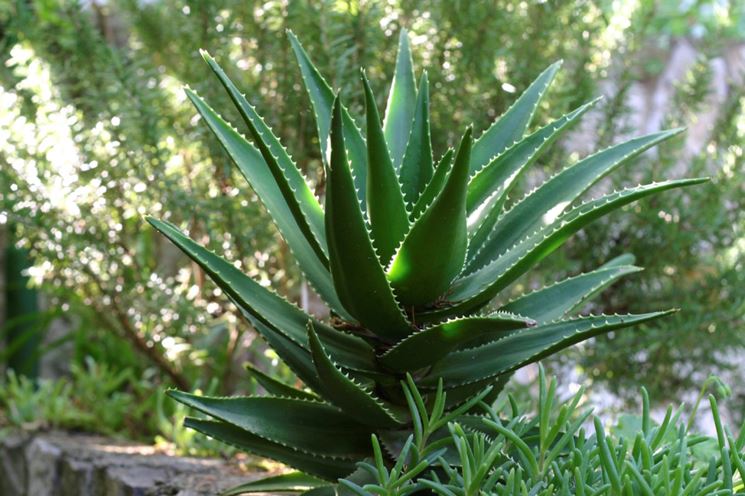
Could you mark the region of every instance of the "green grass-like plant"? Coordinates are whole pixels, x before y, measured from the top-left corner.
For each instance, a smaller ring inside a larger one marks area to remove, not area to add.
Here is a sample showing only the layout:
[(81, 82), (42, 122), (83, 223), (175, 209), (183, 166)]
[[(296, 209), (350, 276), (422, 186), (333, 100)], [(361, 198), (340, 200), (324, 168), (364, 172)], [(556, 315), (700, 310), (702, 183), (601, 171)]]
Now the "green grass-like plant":
[[(592, 410), (582, 407), (583, 389), (563, 402), (558, 398), (556, 378), (547, 381), (542, 368), (540, 368), (538, 416), (530, 416), (511, 398), (496, 407), (481, 403), (482, 411), (461, 424), (451, 415), (437, 421), (446, 422), (449, 435), (435, 442), (429, 442), (420, 434), (428, 430), (419, 423), (392, 468), (384, 461), (378, 440), (373, 435), (374, 463), (360, 462), (360, 471), (340, 484), (353, 494), (364, 496), (402, 496), (418, 492), (428, 492), (440, 496), (492, 495), (497, 496), (562, 496), (600, 494), (617, 495), (722, 495), (743, 494), (745, 471), (745, 424), (736, 439), (722, 424), (715, 398), (710, 395), (711, 415), (717, 430), (717, 439), (690, 432), (690, 428), (697, 409), (693, 408), (687, 423), (683, 421), (683, 408), (669, 407), (663, 420), (658, 424), (652, 420), (647, 392), (641, 388), (641, 415), (637, 417), (626, 416), (608, 431), (598, 417), (592, 416)], [(414, 415), (423, 419), (434, 414), (418, 408)], [(449, 458), (443, 445), (455, 447)], [(407, 389), (416, 396), (416, 388), (410, 384)], [(625, 426), (624, 421), (640, 428), (636, 429)], [(446, 401), (441, 394), (434, 403)]]
[(704, 386), (686, 421), (683, 406), (668, 408), (661, 422), (653, 421), (647, 391), (642, 387), (640, 415), (624, 415), (608, 430), (584, 403), (584, 387), (563, 401), (558, 395), (556, 379), (547, 380), (542, 366), (539, 373), (537, 414), (533, 415), (533, 408), (520, 404), (511, 394), (503, 395), (492, 406), (476, 398), (469, 404), (476, 407), (471, 415), (463, 416), (458, 412), (445, 412), (441, 406), (447, 403), (446, 393), (439, 388), (430, 407), (424, 406), (421, 395), (410, 376), (402, 387), (412, 399), (410, 415), (414, 419), (413, 432), (395, 454), (387, 453), (376, 435), (372, 435), (372, 457), (357, 464), (359, 468), (335, 487), (326, 482), (296, 472), (246, 484), (226, 493), (232, 495), (260, 491), (272, 491), (289, 483), (318, 495), (349, 494), (359, 496), (406, 496), (410, 494), (433, 494), (439, 496), (493, 495), (498, 496), (643, 495), (648, 496), (744, 494), (745, 460), (745, 423), (736, 438), (722, 423), (714, 395), (708, 396), (717, 437), (713, 438), (693, 432), (691, 426), (709, 385)]
[[(637, 270), (630, 255), (617, 258), (594, 270), (499, 304), (493, 303), (510, 285), (591, 221), (632, 202), (665, 190), (700, 183), (703, 179), (666, 181), (632, 187), (578, 204), (580, 196), (606, 175), (653, 146), (680, 133), (679, 129), (654, 133), (610, 147), (565, 168), (519, 200), (507, 199), (519, 176), (593, 105), (592, 101), (530, 133), (530, 121), (561, 63), (549, 66), (498, 120), (475, 140), (469, 127), (456, 147), (435, 160), (432, 152), (427, 73), (416, 84), (406, 32), (402, 32), (395, 72), (382, 123), (364, 71), (361, 76), (366, 102), (366, 134), (361, 131), (338, 97), (322, 77), (294, 35), (288, 34), (314, 111), (326, 174), (323, 206), (281, 142), (212, 57), (202, 54), (242, 117), (252, 140), (246, 139), (193, 91), (186, 89), (189, 99), (262, 201), (311, 286), (328, 305), (332, 317), (326, 321), (315, 318), (247, 276), (232, 263), (202, 247), (170, 223), (150, 218), (149, 222), (203, 268), (306, 387), (296, 389), (253, 370), (254, 377), (270, 393), (266, 396), (219, 398), (172, 391), (172, 397), (212, 418), (187, 418), (186, 426), (250, 452), (277, 460), (313, 476), (332, 482), (353, 472), (359, 460), (374, 456), (369, 435), (376, 434), (389, 453), (397, 453), (418, 421), (410, 406), (436, 405), (439, 418), (462, 418), (481, 401), (493, 399), (514, 370), (593, 336), (656, 319), (668, 311), (631, 315), (568, 316), (590, 297), (619, 278)], [(409, 376), (409, 388), (402, 393), (400, 382)], [(435, 430), (441, 436), (447, 427), (444, 423)]]

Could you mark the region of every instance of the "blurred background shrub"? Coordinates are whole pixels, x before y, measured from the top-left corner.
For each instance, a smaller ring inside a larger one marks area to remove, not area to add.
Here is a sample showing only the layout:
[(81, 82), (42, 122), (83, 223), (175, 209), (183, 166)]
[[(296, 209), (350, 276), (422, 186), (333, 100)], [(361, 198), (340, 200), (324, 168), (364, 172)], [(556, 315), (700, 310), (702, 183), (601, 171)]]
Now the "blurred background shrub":
[[(526, 192), (538, 176), (552, 174), (594, 148), (604, 147), (626, 136), (673, 126), (688, 126), (688, 136), (645, 156), (603, 189), (655, 178), (710, 175), (714, 182), (645, 202), (585, 231), (542, 265), (541, 276), (520, 283), (534, 286), (591, 268), (621, 253), (632, 252), (646, 271), (609, 290), (587, 311), (622, 312), (681, 306), (681, 313), (634, 331), (595, 340), (548, 365), (583, 382), (593, 381), (622, 400), (644, 383), (659, 402), (692, 396), (710, 373), (745, 374), (737, 358), (742, 355), (745, 305), (744, 239), (745, 147), (745, 6), (734, 0), (543, 1), (327, 0), (149, 0), (16, 0), (0, 4), (0, 230), (8, 245), (26, 254), (31, 265), (24, 273), (40, 294), (41, 308), (28, 329), (43, 339), (31, 360), (42, 357), (42, 375), (63, 378), (75, 391), (88, 370), (107, 375), (112, 403), (122, 393), (134, 402), (158, 402), (160, 416), (177, 416), (176, 407), (154, 394), (162, 386), (200, 387), (218, 393), (253, 390), (243, 379), (242, 362), (251, 361), (264, 370), (290, 379), (222, 295), (197, 268), (163, 242), (140, 218), (147, 212), (188, 227), (192, 235), (312, 311), (320, 311), (263, 210), (183, 96), (182, 85), (190, 85), (231, 118), (224, 96), (211, 85), (197, 49), (209, 49), (257, 106), (322, 195), (323, 178), (313, 122), (284, 30), (293, 29), (333, 86), (342, 90), (356, 115), (363, 109), (357, 67), (364, 66), (378, 96), (387, 94), (382, 85), (392, 73), (398, 30), (409, 29), (416, 65), (430, 69), (435, 154), (441, 153), (467, 122), (482, 131), (542, 69), (559, 58), (565, 63), (534, 124), (540, 126), (598, 94), (606, 98), (573, 134), (544, 156), (523, 183)], [(10, 375), (0, 397), (12, 424), (35, 421), (7, 407), (35, 393)], [(138, 434), (188, 442), (153, 414)], [(19, 320), (5, 319), (5, 358), (18, 347), (10, 337)], [(105, 423), (112, 433), (141, 413), (127, 411)], [(73, 402), (95, 416), (95, 402), (81, 395)], [(734, 389), (733, 405), (745, 405), (745, 391)]]

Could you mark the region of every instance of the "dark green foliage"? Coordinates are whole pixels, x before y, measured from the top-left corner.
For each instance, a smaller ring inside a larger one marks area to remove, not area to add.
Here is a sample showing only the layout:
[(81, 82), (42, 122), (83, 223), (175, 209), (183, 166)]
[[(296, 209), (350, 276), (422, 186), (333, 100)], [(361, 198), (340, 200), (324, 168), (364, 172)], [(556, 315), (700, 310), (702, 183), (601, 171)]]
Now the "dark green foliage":
[[(481, 402), (479, 415), (460, 421), (452, 415), (442, 415), (438, 409), (447, 401), (441, 393), (430, 408), (412, 401), (412, 416), (420, 420), (400, 451), (393, 453), (393, 462), (387, 462), (376, 437), (372, 438), (375, 458), (358, 464), (363, 475), (342, 479), (336, 494), (399, 496), (426, 490), (440, 496), (482, 494), (500, 496), (532, 494), (536, 496), (605, 494), (612, 495), (722, 495), (743, 494), (745, 471), (745, 424), (737, 436), (722, 425), (715, 398), (710, 397), (713, 421), (717, 427), (717, 438), (711, 438), (691, 432), (685, 424), (682, 407), (674, 411), (671, 406), (661, 424), (652, 423), (647, 390), (642, 390), (641, 416), (627, 416), (609, 429), (587, 408), (582, 405), (584, 389), (564, 401), (558, 397), (556, 380), (547, 381), (541, 368), (537, 414), (531, 415), (511, 397), (492, 406)], [(407, 394), (413, 398), (419, 395), (415, 388), (407, 385)], [(455, 452), (448, 457), (443, 447), (449, 447)], [(262, 490), (247, 484), (243, 490)], [(695, 407), (688, 417), (696, 416)], [(288, 483), (298, 476), (288, 476)]]
[[(68, 338), (76, 343), (75, 362), (90, 354), (117, 369), (130, 367), (158, 384), (222, 378), (216, 395), (253, 387), (239, 380), (240, 362), (248, 359), (288, 380), (287, 367), (273, 368), (261, 345), (243, 324), (242, 317), (185, 257), (176, 258), (153, 232), (141, 228), (140, 213), (158, 211), (198, 239), (296, 302), (304, 277), (331, 304), (333, 284), (312, 246), (302, 254), (317, 258), (315, 279), (306, 262), (303, 277), (294, 262), (302, 255), (276, 243), (276, 231), (218, 141), (184, 104), (179, 86), (184, 82), (250, 137), (242, 116), (196, 51), (207, 47), (225, 65), (228, 75), (259, 109), (276, 136), (280, 136), (314, 192), (324, 196), (324, 147), (300, 84), (293, 47), (283, 37), (286, 28), (293, 28), (331, 86), (341, 91), (352, 115), (363, 118), (365, 97), (357, 68), (365, 66), (381, 112), (386, 107), (387, 80), (395, 69), (400, 27), (406, 26), (414, 36), (410, 47), (415, 65), (428, 64), (433, 158), (459, 142), (465, 125), (472, 122), (477, 137), (547, 66), (563, 58), (563, 67), (537, 109), (527, 137), (472, 180), (467, 205), (469, 213), (499, 186), (489, 211), (496, 217), (541, 178), (571, 162), (572, 142), (561, 141), (552, 128), (574, 123), (588, 108), (580, 105), (598, 93), (596, 82), (620, 74), (616, 92), (593, 106), (599, 148), (621, 141), (635, 130), (624, 127), (629, 86), (654, 78), (681, 37), (701, 51), (701, 59), (677, 90), (668, 127), (689, 125), (707, 97), (708, 61), (720, 57), (732, 38), (742, 38), (742, 5), (728, 1), (729, 19), (718, 15), (708, 0), (684, 6), (679, 2), (641, 0), (607, 60), (606, 38), (620, 2), (341, 2), (189, 1), (176, 0), (95, 2), (81, 7), (59, 0), (33, 0), (0, 4), (0, 84), (4, 93), (19, 96), (0, 112), (12, 133), (0, 146), (0, 222), (19, 223), (19, 244), (30, 250), (37, 268), (52, 264), (40, 281), (43, 292), (51, 296), (54, 314), (80, 321), (81, 330)], [(608, 380), (614, 390), (635, 395), (638, 381), (653, 388), (655, 398), (674, 397), (722, 362), (722, 349), (740, 351), (743, 321), (742, 218), (742, 93), (732, 90), (704, 154), (690, 163), (675, 140), (640, 158), (638, 167), (618, 169), (611, 180), (617, 187), (684, 175), (713, 175), (713, 183), (622, 209), (608, 222), (596, 222), (567, 242), (568, 250), (556, 252), (498, 296), (498, 307), (534, 288), (595, 269), (620, 253), (633, 252), (646, 272), (620, 281), (593, 302), (567, 298), (550, 307), (555, 319), (574, 303), (576, 312), (643, 312), (676, 304), (682, 312), (643, 325), (644, 332), (614, 334), (588, 342), (580, 353), (565, 357), (595, 380)], [(75, 141), (77, 179), (66, 192), (90, 188), (91, 196), (75, 200), (82, 210), (72, 214), (33, 188), (37, 176), (48, 191), (59, 191), (57, 162), (50, 163), (45, 144), (73, 143), (57, 136), (53, 122), (68, 123)], [(409, 214), (409, 222), (418, 217), (439, 192), (450, 168), (451, 154)], [(313, 104), (317, 113), (327, 112), (325, 136), (329, 134), (334, 91), (320, 83)], [(400, 227), (383, 248), (373, 225), (372, 236), (382, 266), (390, 260), (405, 229)], [(307, 359), (310, 354), (282, 335), (272, 335), (272, 344)], [(521, 303), (524, 313), (541, 307), (540, 293)], [(49, 68), (50, 82), (36, 80), (36, 63)], [(38, 176), (18, 167), (13, 157), (36, 165)], [(154, 374), (153, 366), (176, 373), (176, 379)], [(356, 155), (366, 160), (368, 151), (357, 139)], [(18, 55), (17, 46), (34, 49), (29, 59)], [(507, 182), (513, 171), (530, 167), (524, 175)], [(356, 191), (364, 209), (367, 186)], [(293, 216), (281, 233), (287, 244)], [(691, 31), (702, 26), (708, 31), (702, 39)]]
[[(433, 172), (426, 76), (411, 112), (410, 57), (406, 35), (402, 35), (394, 79), (382, 130), (368, 83), (363, 77), (371, 135), (366, 155), (355, 151), (362, 136), (336, 93), (330, 102), (331, 91), (293, 34), (289, 36), (315, 111), (325, 172), (325, 208), (321, 211), (296, 165), (260, 119), (211, 57), (204, 56), (245, 119), (253, 137), (253, 144), (228, 125), (189, 89), (188, 95), (237, 166), (244, 172), (280, 228), (311, 282), (332, 279), (333, 285), (318, 293), (327, 300), (332, 317), (328, 323), (306, 313), (252, 279), (232, 263), (195, 242), (168, 221), (147, 220), (207, 273), (311, 392), (288, 393), (283, 385), (266, 381), (270, 395), (224, 398), (170, 391), (173, 398), (209, 416), (211, 420), (187, 419), (186, 425), (242, 449), (278, 460), (312, 475), (331, 481), (350, 474), (350, 463), (381, 454), (366, 443), (371, 434), (380, 436), (389, 451), (397, 449), (397, 441), (421, 421), (410, 406), (432, 403), (439, 421), (428, 424), (432, 435), (450, 419), (467, 422), (467, 415), (485, 396), (497, 394), (513, 371), (588, 338), (659, 318), (669, 312), (567, 318), (566, 314), (617, 277), (635, 270), (617, 259), (598, 269), (599, 281), (590, 274), (558, 283), (566, 292), (566, 300), (550, 288), (525, 297), (544, 300), (543, 309), (521, 299), (511, 302), (525, 314), (489, 310), (489, 304), (503, 290), (589, 223), (627, 204), (665, 190), (701, 183), (703, 178), (652, 183), (614, 192), (571, 207), (584, 192), (608, 173), (650, 147), (679, 133), (675, 129), (624, 142), (569, 166), (505, 210), (498, 206), (484, 244), (468, 252), (474, 230), (469, 231), (467, 201), (474, 171), (482, 170), (482, 158), (520, 147), (532, 117), (559, 65), (553, 65), (476, 141), (469, 126), (452, 158), (439, 158), (438, 175)], [(411, 221), (394, 209), (389, 212), (406, 229), (393, 239), (377, 203), (384, 198), (402, 199), (407, 215), (421, 194), (431, 199)], [(383, 233), (382, 246), (396, 246), (390, 262), (376, 251), (376, 233)], [(472, 187), (506, 191), (513, 178), (504, 175), (499, 186), (479, 182)], [(373, 184), (361, 197), (359, 184), (367, 184), (368, 159), (381, 160), (372, 167)], [(495, 208), (488, 196), (473, 204), (474, 210)], [(406, 370), (410, 388), (402, 396), (398, 384)], [(398, 147), (405, 150), (400, 168), (393, 152)], [(312, 218), (324, 226), (324, 233), (314, 233)], [(370, 200), (375, 214), (368, 217), (364, 201)], [(401, 146), (400, 128), (406, 128), (406, 146)], [(446, 403), (442, 390), (447, 390), (455, 402)], [(528, 163), (532, 155), (523, 153), (521, 160)]]

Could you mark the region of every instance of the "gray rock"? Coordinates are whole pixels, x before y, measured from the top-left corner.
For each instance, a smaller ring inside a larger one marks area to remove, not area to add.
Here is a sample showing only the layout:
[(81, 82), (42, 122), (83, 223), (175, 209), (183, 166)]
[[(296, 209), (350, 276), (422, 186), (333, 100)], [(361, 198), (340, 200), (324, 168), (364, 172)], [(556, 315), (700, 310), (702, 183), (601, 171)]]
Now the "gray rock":
[(0, 439), (0, 496), (201, 496), (214, 495), (225, 489), (265, 474), (246, 474), (234, 464), (222, 460), (178, 457), (157, 453), (152, 447), (116, 441), (96, 436), (55, 432), (29, 434), (17, 432), (3, 435)]

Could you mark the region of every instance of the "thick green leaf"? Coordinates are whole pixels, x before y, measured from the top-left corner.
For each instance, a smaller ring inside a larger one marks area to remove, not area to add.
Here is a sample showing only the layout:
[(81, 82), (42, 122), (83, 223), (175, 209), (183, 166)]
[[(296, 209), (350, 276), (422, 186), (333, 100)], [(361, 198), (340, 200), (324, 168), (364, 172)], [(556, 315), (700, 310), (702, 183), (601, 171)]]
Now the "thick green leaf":
[(467, 236), (465, 202), (468, 173), (468, 166), (472, 141), (470, 127), (466, 132), (459, 146), (454, 165), (441, 192), (420, 217), (416, 219), (395, 256), (388, 271), (388, 277), (402, 303), (407, 306), (413, 306), (429, 303), (445, 293), (453, 279), (461, 270), (467, 247)]
[(357, 459), (365, 456), (370, 452), (369, 429), (335, 408), (325, 403), (289, 398), (263, 397), (206, 397), (169, 389), (168, 395), (178, 401), (211, 417), (233, 425), (274, 443), (292, 447), (305, 453), (325, 456)]
[(429, 91), (427, 75), (425, 71), (422, 75), (418, 93), (414, 118), (408, 142), (399, 175), (404, 198), (408, 205), (414, 205), (432, 177), (434, 169), (431, 141), (429, 113)]
[(341, 105), (338, 100), (335, 104), (331, 135), (331, 156), (330, 167), (327, 172), (326, 199), (326, 226), (331, 264), (331, 272), (340, 300), (349, 313), (365, 326), (385, 338), (396, 339), (408, 334), (410, 327), (395, 298), (371, 241), (355, 192), (351, 174), (347, 160), (342, 132)]
[(374, 97), (366, 77), (363, 72), (362, 78), (365, 92), (366, 103), (367, 136), (368, 158), (367, 199), (367, 210), (374, 244), (379, 254), (381, 265), (387, 265), (409, 228), (408, 216), (398, 179), (387, 147)]
[(580, 205), (561, 215), (550, 224), (524, 240), (484, 267), (455, 281), (449, 298), (458, 303), (451, 307), (419, 315), (420, 321), (430, 321), (463, 314), (483, 306), (491, 300), (494, 296), (526, 271), (560, 246), (574, 233), (596, 219), (627, 204), (642, 198), (668, 189), (698, 184), (708, 179), (685, 179), (687, 180), (668, 181), (630, 188), (604, 196), (598, 199)]
[(680, 133), (680, 128), (651, 134), (622, 143), (588, 157), (558, 173), (516, 204), (501, 217), (482, 244), (469, 250), (469, 259), (466, 266), (466, 272), (482, 267), (523, 239), (545, 226), (552, 223), (565, 209), (590, 187), (615, 169), (655, 145)]
[(263, 387), (269, 395), (275, 396), (295, 398), (309, 400), (319, 400), (320, 398), (313, 394), (296, 388), (279, 381), (257, 369), (251, 363), (246, 363), (244, 366), (256, 383)]
[(220, 81), (249, 128), (258, 146), (261, 153), (298, 224), (309, 239), (310, 244), (324, 252), (318, 257), (323, 258), (327, 257), (323, 211), (318, 200), (308, 185), (301, 172), (273, 132), (217, 63), (206, 51), (202, 50), (201, 54)]
[[(298, 40), (292, 32), (288, 31), (287, 33), (298, 63), (304, 83), (313, 107), (317, 126), (319, 143), (323, 160), (328, 164), (328, 146), (331, 127), (332, 111), (335, 96), (333, 91), (315, 66)], [(367, 154), (365, 141), (358, 127), (346, 109), (342, 105), (343, 133), (357, 194), (363, 210), (366, 208), (365, 200), (367, 169), (366, 154)]]
[(237, 496), (242, 494), (246, 494), (260, 492), (297, 492), (306, 491), (321, 487), (331, 487), (327, 481), (301, 472), (292, 472), (261, 479), (242, 484), (220, 494), (220, 496)]
[(510, 312), (535, 319), (539, 323), (546, 323), (562, 317), (614, 282), (622, 276), (643, 270), (639, 267), (621, 265), (613, 267), (601, 268), (594, 271), (569, 278), (518, 298), (501, 307), (500, 311)]
[(432, 388), (437, 387), (437, 381), (442, 378), (447, 389), (475, 382), (509, 372), (594, 336), (649, 321), (671, 313), (670, 311), (634, 315), (594, 316), (559, 322), (524, 330), (482, 346), (452, 353), (432, 368), (429, 375), (418, 383), (425, 387)]
[(336, 313), (348, 317), (337, 297), (326, 258), (321, 258), (301, 229), (287, 204), (275, 179), (259, 151), (228, 124), (196, 94), (187, 90), (187, 94), (208, 125), (266, 207), (273, 220), (311, 285)]
[(452, 162), (454, 154), (453, 148), (449, 148), (441, 158), (435, 169), (434, 175), (417, 201), (409, 216), (411, 220), (418, 218), (421, 214), (441, 192), (445, 184), (452, 166)]
[[(294, 468), (330, 481), (335, 481), (338, 477), (343, 477), (353, 471), (355, 467), (356, 459), (332, 458), (307, 454), (280, 443), (275, 443), (228, 423), (187, 417), (184, 422), (184, 426), (195, 430), (203, 434), (247, 452), (278, 461)], [(241, 494), (234, 492), (229, 494)]]
[(512, 331), (536, 324), (532, 319), (507, 313), (497, 313), (484, 317), (471, 317), (451, 320), (422, 330), (404, 339), (381, 356), (379, 360), (382, 365), (398, 372), (417, 370), (432, 365), (444, 357), (453, 350), (481, 338), (492, 338), (503, 337)]
[(511, 146), (524, 135), (541, 99), (552, 81), (562, 62), (559, 61), (546, 68), (505, 113), (501, 116), (475, 141), (471, 158), (470, 173), (474, 173), (490, 162), (495, 157)]
[(397, 417), (390, 408), (391, 406), (385, 404), (343, 372), (332, 360), (327, 353), (313, 328), (313, 324), (309, 322), (308, 329), (309, 339), (313, 360), (325, 394), (323, 396), (330, 402), (362, 424), (380, 428), (392, 428), (404, 424)]
[(400, 33), (399, 43), (396, 66), (393, 81), (389, 92), (384, 123), (384, 132), (395, 168), (400, 169), (406, 149), (415, 112), (416, 98), (416, 87), (407, 31), (402, 29)]
[[(147, 218), (148, 222), (171, 241), (188, 256), (202, 267), (218, 286), (243, 310), (257, 321), (279, 332), (308, 351), (306, 324), (311, 317), (294, 305), (250, 278), (228, 261), (206, 249), (186, 236), (173, 225), (163, 221)], [(314, 322), (318, 330), (329, 343), (330, 348), (334, 355), (344, 360), (347, 367), (368, 370), (375, 370), (373, 350), (363, 339), (340, 332), (318, 322)]]
[(473, 175), (469, 182), (467, 204), (469, 231), (472, 233), (468, 252), (473, 252), (475, 246), (481, 246), (497, 219), (502, 213), (502, 208), (508, 194), (522, 173), (563, 133), (583, 115), (597, 100), (586, 104), (556, 120), (523, 139), (499, 155)]

